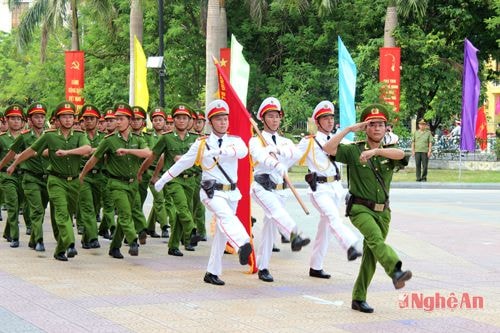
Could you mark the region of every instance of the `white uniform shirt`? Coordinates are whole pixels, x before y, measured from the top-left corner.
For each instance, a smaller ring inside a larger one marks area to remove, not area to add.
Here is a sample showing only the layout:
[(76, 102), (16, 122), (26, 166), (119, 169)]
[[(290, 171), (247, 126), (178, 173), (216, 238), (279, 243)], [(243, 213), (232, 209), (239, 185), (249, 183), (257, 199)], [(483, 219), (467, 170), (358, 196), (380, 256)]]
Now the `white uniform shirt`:
[[(272, 157), (266, 150), (262, 142), (259, 137), (252, 137), (249, 142), (249, 148), (254, 164), (254, 175), (265, 174), (270, 174), (271, 179), (275, 184), (283, 184), (283, 178), (276, 169), (275, 167), (278, 161), (289, 168), (301, 157), (300, 152), (292, 141), (279, 135), (277, 132), (271, 133), (264, 131), (263, 130), (262, 135), (268, 146), (269, 145), (275, 146), (280, 150), (280, 154), (276, 154), (276, 158)], [(271, 135), (275, 135), (276, 141), (276, 145), (274, 142)]]
[[(318, 176), (323, 176), (327, 177), (334, 176), (337, 174), (335, 167), (328, 157), (328, 156), (317, 143), (312, 136), (307, 136), (300, 141), (298, 145), (298, 149), (303, 157), (308, 148), (309, 144), (313, 145), (311, 149), (307, 153), (307, 157), (306, 159), (308, 168), (312, 172), (316, 172)], [(315, 137), (318, 142), (323, 146), (327, 143), (327, 135), (321, 132), (318, 132)]]
[[(202, 180), (216, 180), (217, 183), (228, 185), (230, 184), (229, 180), (224, 176), (220, 169), (215, 163), (214, 158), (205, 156), (209, 151), (221, 149), (230, 153), (215, 157), (215, 158), (234, 183), (237, 183), (238, 178), (237, 174), (238, 160), (244, 157), (248, 154), (248, 150), (244, 142), (240, 137), (226, 134), (222, 137), (222, 144), (220, 148), (218, 143), (219, 137), (212, 133), (205, 139), (207, 147), (205, 147), (204, 154), (202, 161)], [(195, 162), (203, 139), (199, 138), (184, 155), (169, 169), (168, 173), (174, 178), (184, 171), (192, 166)], [(235, 191), (228, 191), (228, 193), (232, 192), (230, 197), (237, 200), (242, 196), (237, 187)]]

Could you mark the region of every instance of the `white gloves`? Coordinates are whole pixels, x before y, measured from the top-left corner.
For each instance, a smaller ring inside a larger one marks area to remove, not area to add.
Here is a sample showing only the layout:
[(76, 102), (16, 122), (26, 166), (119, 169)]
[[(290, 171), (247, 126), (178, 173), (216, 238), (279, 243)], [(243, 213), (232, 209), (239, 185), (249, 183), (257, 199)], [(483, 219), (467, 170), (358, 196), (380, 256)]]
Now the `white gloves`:
[(284, 164), (280, 163), (278, 163), (275, 167), (275, 169), (282, 177), (287, 173), (288, 169)]
[(210, 150), (205, 150), (204, 155), (205, 159), (206, 158), (212, 159), (211, 158), (219, 156), (221, 154), (221, 150), (219, 149), (212, 149)]
[(276, 146), (272, 145), (269, 145), (264, 148), (264, 149), (267, 154), (273, 153), (277, 154), (278, 152), (278, 150)]
[(156, 191), (159, 192), (162, 190), (166, 183), (173, 179), (169, 172), (165, 172), (162, 176), (154, 185)]

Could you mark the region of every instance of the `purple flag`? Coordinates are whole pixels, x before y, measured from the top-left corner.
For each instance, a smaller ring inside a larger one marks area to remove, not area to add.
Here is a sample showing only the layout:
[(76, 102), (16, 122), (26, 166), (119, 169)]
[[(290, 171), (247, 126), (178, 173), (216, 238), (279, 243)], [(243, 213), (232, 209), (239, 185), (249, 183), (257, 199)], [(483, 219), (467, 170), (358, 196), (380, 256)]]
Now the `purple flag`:
[(475, 151), (475, 130), (479, 98), (480, 88), (480, 81), (478, 75), (478, 62), (477, 55), (478, 49), (476, 49), (468, 39), (465, 39), (464, 52), (463, 78), (462, 101), (461, 128), (461, 134), (460, 149), (466, 151)]

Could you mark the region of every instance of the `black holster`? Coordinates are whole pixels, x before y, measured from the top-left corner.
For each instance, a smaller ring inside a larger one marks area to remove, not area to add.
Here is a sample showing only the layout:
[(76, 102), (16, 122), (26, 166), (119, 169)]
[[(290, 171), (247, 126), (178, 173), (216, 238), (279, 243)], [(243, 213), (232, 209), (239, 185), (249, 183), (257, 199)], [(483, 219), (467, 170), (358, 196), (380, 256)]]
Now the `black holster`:
[(305, 180), (309, 185), (312, 191), (315, 192), (317, 189), (317, 174), (316, 172), (312, 172), (305, 175)]
[(268, 174), (260, 174), (254, 176), (254, 180), (262, 186), (265, 190), (270, 191), (276, 189), (276, 183), (275, 183), (270, 179), (270, 175)]
[(353, 202), (353, 198), (354, 198), (350, 192), (347, 192), (345, 198), (346, 210), (345, 215), (346, 217), (350, 216), (350, 212), (352, 208)]
[(205, 191), (209, 199), (213, 198), (215, 189), (216, 181), (217, 180), (212, 179), (210, 180), (203, 180), (201, 183), (201, 188)]

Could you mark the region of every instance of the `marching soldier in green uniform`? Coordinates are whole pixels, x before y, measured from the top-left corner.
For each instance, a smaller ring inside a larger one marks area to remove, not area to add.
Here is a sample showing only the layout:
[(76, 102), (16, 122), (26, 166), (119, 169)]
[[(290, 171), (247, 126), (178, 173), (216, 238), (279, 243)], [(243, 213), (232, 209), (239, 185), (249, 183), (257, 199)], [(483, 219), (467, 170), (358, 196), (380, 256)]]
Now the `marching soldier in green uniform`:
[(143, 138), (132, 133), (130, 129), (130, 121), (134, 115), (130, 106), (125, 103), (118, 103), (115, 107), (115, 114), (117, 122), (117, 132), (107, 135), (101, 142), (95, 152), (86, 164), (80, 175), (80, 182), (83, 182), (85, 177), (89, 171), (93, 169), (97, 162), (106, 156), (104, 164), (108, 177), (108, 184), (109, 190), (118, 214), (118, 223), (110, 246), (109, 255), (117, 259), (123, 259), (120, 249), (124, 236), (129, 245), (129, 254), (133, 256), (137, 256), (139, 252), (139, 247), (138, 240), (132, 214), (134, 203), (137, 199), (138, 183), (136, 176), (142, 160), (150, 156), (151, 152)]
[[(6, 132), (8, 128), (8, 126), (4, 116), (3, 113), (0, 112), (0, 134), (2, 134)], [(3, 204), (3, 197), (1, 189), (0, 190), (0, 221), (4, 221), (3, 220), (1, 212)]]
[[(201, 237), (202, 242), (207, 240), (206, 232), (205, 219), (205, 206), (201, 202), (199, 194), (201, 181), (201, 168), (199, 174), (199, 175), (193, 178), (195, 188), (193, 202), (193, 217), (197, 230)], [(204, 130), (206, 122), (205, 114), (202, 110), (198, 110), (193, 113), (194, 115), (194, 120), (193, 129), (195, 133), (201, 136), (204, 135)]]
[[(106, 174), (106, 170), (102, 169), (104, 176), (102, 185), (103, 191), (102, 198), (103, 214), (101, 222), (99, 226), (98, 234), (106, 239), (111, 239), (115, 229), (116, 229), (115, 216), (115, 212), (114, 203), (111, 197), (108, 185), (108, 178)], [(105, 121), (105, 127), (107, 135), (114, 133), (116, 126), (116, 119), (113, 107), (105, 109), (103, 117)]]
[[(364, 238), (362, 260), (359, 273), (352, 294), (352, 309), (367, 313), (375, 311), (366, 303), (367, 290), (375, 272), (377, 261), (383, 266), (386, 273), (391, 278), (396, 289), (402, 288), (412, 275), (411, 271), (401, 271), (402, 263), (395, 251), (385, 242), (389, 229), (391, 214), (389, 206), (389, 191), (394, 169), (405, 164), (405, 153), (400, 149), (393, 147), (383, 147), (382, 141), (386, 132), (388, 112), (383, 105), (375, 104), (366, 107), (362, 112), (360, 118), (361, 122), (343, 129), (324, 145), (325, 152), (336, 157), (336, 161), (347, 165), (348, 178), (350, 197), (347, 202), (346, 213), (355, 227), (363, 234)], [(349, 144), (340, 144), (341, 141), (349, 132), (366, 131), (366, 141)]]
[[(139, 241), (141, 245), (146, 244), (147, 232), (147, 222), (143, 210), (143, 206), (147, 196), (147, 191), (150, 180), (150, 176), (149, 178), (138, 179), (139, 185), (139, 189), (137, 193), (137, 198), (132, 207), (132, 217), (136, 231), (139, 236)], [(148, 132), (144, 132), (145, 122), (147, 115), (146, 111), (141, 106), (133, 106), (132, 111), (134, 115), (130, 122), (130, 126), (133, 134), (137, 135), (142, 137), (146, 143), (147, 147), (152, 147), (151, 142), (151, 134)]]
[[(168, 245), (168, 254), (175, 256), (183, 256), (183, 254), (179, 249), (179, 244), (182, 238), (186, 251), (193, 251), (198, 242), (202, 238), (197, 234), (192, 214), (193, 209), (192, 204), (193, 193), (195, 189), (191, 178), (196, 177), (199, 169), (189, 168), (173, 180), (166, 188), (167, 194), (172, 197), (176, 211), (176, 217), (175, 221), (170, 221), (172, 229)], [(173, 107), (172, 112), (175, 128), (174, 132), (163, 134), (153, 148), (153, 155), (149, 158), (145, 160), (140, 169), (138, 175), (142, 175), (148, 168), (156, 158), (163, 154), (164, 160), (163, 171), (167, 171), (182, 155), (188, 151), (190, 147), (196, 140), (198, 136), (188, 132), (188, 127), (191, 116), (190, 107), (185, 104), (179, 104)]]
[[(28, 246), (39, 252), (45, 251), (43, 239), (43, 225), (45, 210), (49, 201), (47, 189), (47, 175), (45, 172), (48, 166), (48, 161), (46, 157), (41, 156), (37, 156), (21, 164), (20, 169), (23, 173), (22, 188), (24, 192), (24, 196), (29, 209), (23, 214), (29, 214), (29, 218), (31, 222), (32, 229)], [(2, 168), (15, 158), (15, 155), (20, 153), (30, 146), (42, 135), (44, 128), (47, 109), (43, 103), (36, 102), (27, 107), (26, 116), (31, 120), (31, 129), (23, 131), (12, 144), (8, 153), (0, 163), (0, 169)], [(53, 211), (51, 208), (51, 218), (53, 230), (56, 230), (56, 228)]]
[[(164, 191), (157, 192), (150, 181), (157, 164), (157, 160), (156, 159), (143, 176), (143, 182), (146, 178), (148, 181), (150, 190), (153, 196), (153, 204), (147, 221), (148, 227), (148, 234), (152, 237), (156, 238), (160, 237), (155, 230), (155, 226), (157, 221), (159, 222), (162, 231), (160, 236), (167, 239), (169, 236), (168, 229), (169, 227), (167, 213), (165, 205)], [(164, 132), (164, 128), (166, 119), (166, 115), (164, 109), (160, 107), (156, 107), (150, 114), (150, 119), (152, 123), (153, 129), (151, 136), (150, 146), (153, 147)]]
[[(82, 248), (86, 249), (95, 248), (100, 248), (98, 237), (97, 222), (96, 217), (98, 213), (97, 209), (100, 205), (99, 201), (102, 196), (102, 184), (106, 182), (102, 173), (103, 163), (97, 163), (85, 179), (80, 188), (79, 203), (79, 208), (77, 216), (83, 226), (82, 244)], [(100, 113), (97, 107), (91, 104), (84, 104), (80, 112), (81, 117), (84, 121), (84, 126), (87, 138), (92, 148), (92, 154), (95, 150), (104, 137), (104, 134), (97, 131), (97, 122), (100, 117)], [(82, 168), (88, 160), (88, 157), (82, 160)]]
[[(4, 203), (7, 208), (7, 220), (4, 231), (4, 238), (11, 242), (10, 247), (15, 248), (19, 247), (19, 208), (23, 201), (23, 195), (21, 185), (23, 172), (19, 171), (10, 175), (6, 173), (6, 169), (2, 166), (0, 173), (0, 189), (4, 199)], [(4, 133), (0, 135), (0, 158), (3, 159), (8, 153), (13, 142), (19, 135), (23, 127), (23, 110), (21, 105), (14, 104), (7, 107), (4, 114), (8, 124), (8, 130)], [(31, 225), (29, 223), (28, 213), (25, 209), (24, 216), (26, 222), (26, 233), (30, 234)]]
[(38, 155), (48, 148), (48, 155), (49, 161), (47, 187), (50, 200), (54, 207), (56, 224), (58, 232), (56, 248), (54, 254), (55, 260), (66, 261), (78, 254), (75, 245), (75, 238), (70, 211), (70, 207), (76, 207), (80, 185), (78, 179), (82, 156), (90, 154), (91, 148), (84, 133), (72, 129), (76, 108), (73, 103), (65, 101), (59, 104), (54, 111), (60, 123), (60, 128), (48, 130), (28, 148), (20, 154), (9, 168), (7, 172), (12, 173), (18, 164)]

